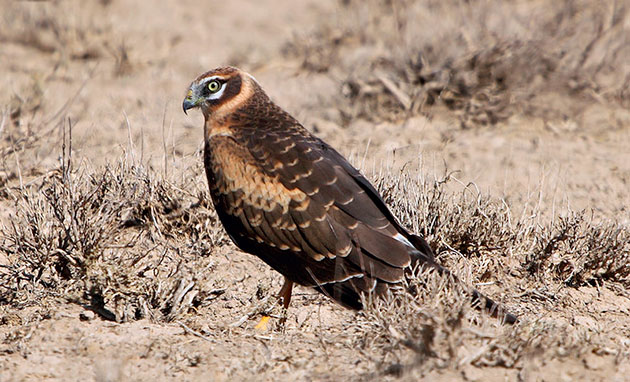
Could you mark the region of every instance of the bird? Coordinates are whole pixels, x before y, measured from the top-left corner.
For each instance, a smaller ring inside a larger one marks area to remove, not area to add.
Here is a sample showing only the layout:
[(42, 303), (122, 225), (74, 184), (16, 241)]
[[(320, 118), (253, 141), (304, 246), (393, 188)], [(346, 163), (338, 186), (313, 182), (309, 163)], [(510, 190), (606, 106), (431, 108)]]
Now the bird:
[[(232, 241), (243, 251), (256, 256), (284, 276), (284, 283), (278, 295), (286, 311), (289, 306), (294, 284), (311, 287), (347, 308), (357, 310), (363, 309), (362, 294), (381, 296), (389, 289), (400, 285), (413, 267), (419, 265), (450, 275), (450, 271), (436, 262), (434, 252), (425, 239), (408, 231), (399, 223), (372, 184), (334, 148), (307, 130), (301, 123), (271, 100), (253, 75), (237, 68), (227, 66), (213, 69), (198, 76), (189, 86), (182, 106), (185, 113), (190, 109), (199, 108), (204, 116), (204, 165), (211, 197), (218, 217)], [(489, 310), (491, 315), (507, 323), (515, 323), (519, 319), (473, 288), (470, 294), (476, 305)]]

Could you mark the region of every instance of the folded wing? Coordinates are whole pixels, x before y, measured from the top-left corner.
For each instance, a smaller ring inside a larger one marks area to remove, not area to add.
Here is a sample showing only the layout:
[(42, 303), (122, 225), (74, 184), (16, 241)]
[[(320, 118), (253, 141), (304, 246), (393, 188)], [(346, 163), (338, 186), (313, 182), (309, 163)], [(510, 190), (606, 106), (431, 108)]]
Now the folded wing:
[(389, 284), (400, 282), (413, 259), (433, 263), (433, 254), (424, 240), (408, 233), (398, 224), (376, 191), (366, 179), (339, 154), (325, 143), (309, 134), (299, 126), (281, 131), (254, 131), (248, 136), (245, 128), (239, 142), (232, 137), (219, 137), (215, 139), (214, 160), (224, 162), (215, 168), (219, 173), (215, 187), (224, 203), (222, 220), (231, 236), (242, 249), (256, 255), (294, 282), (316, 288), (346, 306), (357, 309), (361, 308), (359, 293), (364, 292), (380, 293)]

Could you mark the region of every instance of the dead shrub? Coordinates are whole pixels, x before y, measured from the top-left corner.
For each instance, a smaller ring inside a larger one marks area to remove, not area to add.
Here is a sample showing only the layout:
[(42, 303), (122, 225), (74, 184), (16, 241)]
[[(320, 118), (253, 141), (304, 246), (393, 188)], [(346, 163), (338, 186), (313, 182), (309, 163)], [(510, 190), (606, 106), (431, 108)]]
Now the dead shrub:
[(560, 219), (556, 224), (541, 232), (536, 248), (527, 260), (526, 265), (528, 270), (533, 274), (538, 275), (548, 272), (568, 285), (577, 287), (589, 284), (597, 285), (607, 281), (620, 283), (626, 287), (630, 287), (630, 233), (627, 228), (613, 222), (604, 222), (597, 224), (589, 223), (583, 213), (573, 213), (568, 216)]
[[(534, 361), (582, 357), (598, 350), (607, 339), (579, 326), (575, 327), (545, 319), (524, 320), (514, 326), (501, 326), (486, 315), (471, 309), (466, 286), (482, 284), (499, 284), (513, 296), (520, 290), (526, 292), (519, 296), (526, 301), (530, 293), (541, 295), (548, 289), (558, 291), (565, 287), (577, 287), (605, 282), (628, 286), (628, 228), (611, 221), (600, 223), (589, 221), (583, 213), (569, 212), (567, 217), (545, 225), (534, 219), (535, 213), (524, 213), (516, 219), (503, 201), (482, 195), (470, 184), (458, 195), (445, 190), (452, 178), (431, 180), (383, 172), (375, 184), (395, 213), (411, 230), (425, 235), (442, 263), (454, 270), (462, 281), (458, 282), (429, 270), (418, 269), (401, 288), (393, 290), (383, 299), (367, 299), (354, 327), (358, 332), (353, 344), (375, 365), (376, 373), (364, 377), (378, 379), (390, 374), (400, 377), (423, 376), (438, 370), (462, 371), (468, 367), (526, 368)], [(519, 315), (519, 305), (513, 301), (503, 305)], [(536, 311), (551, 308), (542, 301)], [(622, 348), (617, 349), (619, 358), (628, 352)]]
[(495, 278), (510, 260), (517, 260), (525, 274), (535, 278), (549, 277), (557, 282), (576, 287), (604, 282), (616, 282), (628, 287), (630, 280), (630, 232), (627, 227), (614, 221), (597, 222), (587, 218), (586, 212), (568, 211), (566, 216), (544, 225), (536, 220), (536, 211), (525, 211), (517, 217), (513, 216), (509, 206), (502, 200), (483, 195), (471, 184), (464, 187), (459, 195), (448, 192), (444, 188), (453, 180), (448, 177), (432, 181), (425, 178), (415, 178), (402, 174), (381, 174), (376, 184), (384, 199), (407, 228), (426, 237), (436, 253), (447, 263), (461, 257), (476, 261), (479, 278), (484, 281)]
[(481, 194), (474, 184), (469, 184), (459, 193), (451, 193), (446, 188), (455, 181), (448, 175), (441, 179), (415, 178), (408, 173), (392, 174), (383, 173), (379, 176), (376, 185), (387, 204), (392, 207), (400, 221), (412, 232), (419, 233), (425, 237), (438, 257), (446, 264), (456, 263), (462, 258), (474, 260), (477, 267), (477, 274), (481, 281), (496, 280), (507, 263), (512, 263), (514, 254), (527, 249), (528, 241), (536, 232), (535, 222), (527, 219), (514, 221), (509, 207), (504, 201)]
[(461, 283), (428, 270), (420, 268), (408, 279), (403, 287), (392, 291), (383, 299), (366, 299), (366, 309), (359, 314), (356, 324), (358, 331), (353, 344), (363, 352), (364, 356), (372, 361), (378, 371), (372, 378), (392, 374), (399, 377), (424, 375), (435, 370), (462, 370), (470, 366), (481, 368), (496, 367), (521, 369), (537, 358), (548, 360), (577, 357), (597, 348), (596, 340), (588, 337), (584, 331), (574, 331), (567, 327), (543, 320), (523, 323), (512, 326), (501, 326), (484, 315), (471, 309), (467, 293)]
[(52, 171), (37, 184), (12, 192), (15, 214), (10, 225), (0, 228), (0, 249), (10, 260), (10, 265), (0, 271), (2, 294), (6, 303), (18, 306), (37, 304), (42, 297), (54, 297), (89, 305), (105, 318), (123, 321), (147, 316), (156, 319), (173, 319), (186, 312), (196, 303), (193, 299), (210, 294), (204, 289), (211, 286), (212, 280), (204, 280), (213, 266), (209, 255), (217, 245), (225, 245), (227, 241), (213, 211), (209, 206), (204, 192), (193, 193), (158, 177), (140, 166), (132, 166), (122, 159), (118, 164), (95, 170), (86, 165), (73, 169), (68, 163)]
[[(334, 76), (349, 73), (341, 90), (341, 111), (345, 120), (360, 118), (371, 120), (400, 120), (418, 113), (428, 114), (431, 106), (442, 105), (454, 111), (464, 128), (479, 125), (492, 125), (505, 121), (515, 113), (555, 120), (580, 112), (586, 102), (603, 101), (627, 105), (630, 73), (624, 63), (630, 59), (630, 49), (625, 42), (629, 14), (626, 5), (612, 1), (602, 4), (589, 1), (560, 1), (532, 13), (531, 7), (523, 8), (519, 4), (496, 1), (475, 2), (447, 1), (372, 1), (342, 1), (337, 14), (310, 34), (299, 35), (285, 48), (285, 55), (300, 58), (304, 69), (318, 72), (333, 71)], [(556, 93), (572, 98), (570, 103), (550, 102)]]
[(59, 53), (67, 59), (91, 60), (101, 57), (103, 53), (102, 44), (106, 39), (107, 29), (102, 28), (102, 23), (89, 13), (79, 3), (69, 13), (67, 7), (63, 12), (56, 9), (70, 6), (56, 1), (50, 2), (38, 2), (38, 4), (15, 3), (5, 9), (3, 16), (3, 23), (5, 27), (0, 34), (0, 40), (25, 45), (49, 54)]

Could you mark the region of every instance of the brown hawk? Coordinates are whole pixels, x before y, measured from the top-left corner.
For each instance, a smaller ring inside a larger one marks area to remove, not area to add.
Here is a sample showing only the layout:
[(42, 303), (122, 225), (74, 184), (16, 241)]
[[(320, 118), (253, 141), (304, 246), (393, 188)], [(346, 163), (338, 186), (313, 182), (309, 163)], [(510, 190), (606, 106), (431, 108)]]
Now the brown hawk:
[[(410, 233), (399, 224), (371, 183), (341, 155), (329, 145), (309, 132), (294, 118), (270, 100), (259, 84), (251, 75), (233, 67), (223, 67), (206, 72), (193, 81), (183, 104), (184, 111), (198, 106), (204, 115), (205, 167), (212, 199), (219, 217), (230, 237), (239, 248), (258, 257), (286, 278), (280, 294), (286, 309), (289, 304), (293, 283), (315, 288), (347, 308), (362, 309), (361, 293), (381, 294), (391, 286), (399, 284), (411, 267), (418, 262), (448, 274), (446, 269), (436, 263), (431, 249), (424, 239)], [(474, 290), (472, 297), (497, 315), (497, 305)], [(507, 313), (500, 313), (505, 322), (516, 322), (516, 317)]]

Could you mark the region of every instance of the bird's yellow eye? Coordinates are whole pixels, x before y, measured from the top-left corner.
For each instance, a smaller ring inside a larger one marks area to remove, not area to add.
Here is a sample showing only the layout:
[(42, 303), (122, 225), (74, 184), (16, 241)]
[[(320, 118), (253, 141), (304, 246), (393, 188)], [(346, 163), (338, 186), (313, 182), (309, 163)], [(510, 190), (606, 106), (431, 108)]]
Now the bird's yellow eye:
[(208, 83), (208, 88), (211, 93), (215, 93), (219, 90), (221, 86), (218, 80), (213, 80)]

